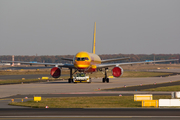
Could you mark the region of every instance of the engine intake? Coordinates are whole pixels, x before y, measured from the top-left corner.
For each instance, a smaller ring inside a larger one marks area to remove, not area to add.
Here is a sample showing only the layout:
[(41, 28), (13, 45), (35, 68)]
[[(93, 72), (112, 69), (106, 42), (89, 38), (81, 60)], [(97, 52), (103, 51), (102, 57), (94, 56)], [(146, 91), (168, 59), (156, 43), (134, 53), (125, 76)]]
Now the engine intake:
[(53, 67), (50, 72), (51, 76), (54, 78), (59, 78), (61, 76), (61, 72), (60, 68), (56, 67)]
[(112, 69), (112, 74), (114, 77), (118, 77), (122, 76), (123, 73), (123, 69), (121, 67), (117, 66)]

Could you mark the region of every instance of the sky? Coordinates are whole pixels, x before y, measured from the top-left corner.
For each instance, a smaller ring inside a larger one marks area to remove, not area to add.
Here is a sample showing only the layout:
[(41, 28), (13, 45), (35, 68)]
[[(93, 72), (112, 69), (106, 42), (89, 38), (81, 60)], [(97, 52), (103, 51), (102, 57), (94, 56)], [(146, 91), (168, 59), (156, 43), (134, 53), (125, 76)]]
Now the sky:
[(96, 54), (120, 54), (118, 53), (127, 54), (176, 54), (180, 53), (180, 0), (0, 0), (0, 55), (70, 55), (74, 55), (78, 52), (83, 51), (92, 52), (94, 22), (96, 22)]

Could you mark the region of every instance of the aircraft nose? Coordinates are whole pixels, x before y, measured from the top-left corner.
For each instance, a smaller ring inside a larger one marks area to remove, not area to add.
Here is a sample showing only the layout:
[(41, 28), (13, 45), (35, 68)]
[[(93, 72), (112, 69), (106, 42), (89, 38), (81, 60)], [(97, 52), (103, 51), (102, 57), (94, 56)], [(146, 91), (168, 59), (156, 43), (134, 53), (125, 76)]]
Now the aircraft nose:
[(86, 69), (90, 66), (90, 62), (84, 61), (76, 61), (75, 65), (76, 64), (75, 66), (79, 69)]

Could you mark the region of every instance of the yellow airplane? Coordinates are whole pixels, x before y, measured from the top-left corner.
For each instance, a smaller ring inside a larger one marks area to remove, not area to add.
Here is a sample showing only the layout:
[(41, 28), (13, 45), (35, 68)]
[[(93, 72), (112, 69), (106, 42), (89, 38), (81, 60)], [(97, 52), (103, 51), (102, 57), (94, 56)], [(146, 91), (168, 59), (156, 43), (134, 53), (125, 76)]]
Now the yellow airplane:
[[(176, 59), (163, 60), (151, 61), (136, 62), (118, 63), (109, 63), (109, 64), (106, 62), (110, 62), (124, 60), (129, 59), (129, 57), (121, 58), (110, 59), (102, 60), (101, 59), (97, 54), (95, 54), (96, 36), (96, 23), (95, 21), (94, 30), (94, 35), (93, 48), (92, 53), (87, 52), (83, 51), (79, 52), (75, 55), (73, 59), (67, 58), (62, 58), (60, 59), (71, 61), (74, 63), (72, 64), (53, 63), (42, 63), (38, 62), (34, 63), (32, 62), (14, 61), (8, 61), (2, 60), (2, 62), (19, 63), (28, 64), (33, 65), (31, 64), (50, 66), (55, 66), (51, 69), (50, 73), (53, 78), (57, 78), (61, 76), (61, 69), (62, 67), (69, 68), (70, 70), (70, 77), (68, 80), (69, 83), (73, 82), (73, 74), (77, 72), (78, 71), (84, 73), (91, 73), (99, 71), (103, 71), (104, 68), (104, 77), (102, 80), (102, 82), (109, 82), (109, 78), (107, 76), (107, 71), (108, 67), (114, 67), (112, 70), (112, 74), (114, 77), (118, 77), (122, 76), (123, 72), (123, 70), (120, 66), (120, 65), (124, 65), (141, 64), (147, 64), (157, 62), (158, 62), (176, 61), (180, 59)], [(73, 73), (72, 71), (74, 68), (75, 72)]]

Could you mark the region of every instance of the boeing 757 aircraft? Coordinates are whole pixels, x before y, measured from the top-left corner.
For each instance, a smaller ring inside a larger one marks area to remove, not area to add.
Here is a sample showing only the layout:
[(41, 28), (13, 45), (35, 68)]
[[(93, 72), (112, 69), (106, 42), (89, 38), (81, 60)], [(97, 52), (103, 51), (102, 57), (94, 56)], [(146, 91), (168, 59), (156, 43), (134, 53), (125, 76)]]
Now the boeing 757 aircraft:
[[(120, 58), (101, 60), (101, 58), (96, 54), (95, 53), (96, 35), (96, 23), (95, 21), (94, 31), (94, 35), (93, 48), (92, 53), (87, 52), (83, 51), (79, 52), (75, 55), (73, 59), (67, 58), (61, 58), (64, 60), (71, 61), (74, 63), (72, 64), (53, 63), (43, 63), (37, 62), (37, 63), (18, 61), (4, 61), (4, 60), (1, 62), (19, 63), (28, 64), (33, 65), (31, 64), (50, 66), (55, 66), (51, 69), (50, 73), (53, 78), (57, 78), (61, 76), (61, 69), (62, 67), (71, 69), (70, 70), (70, 77), (68, 80), (69, 83), (73, 82), (73, 74), (77, 72), (86, 73), (91, 73), (99, 71), (104, 71), (104, 77), (102, 80), (102, 82), (109, 82), (109, 78), (107, 76), (107, 71), (108, 67), (113, 67), (112, 71), (112, 75), (115, 77), (119, 77), (122, 76), (123, 72), (123, 69), (119, 66), (122, 65), (127, 65), (138, 64), (142, 64), (146, 63), (146, 64), (150, 63), (159, 62), (176, 61), (180, 59), (159, 60), (155, 61), (136, 62), (118, 63), (110, 63), (108, 64), (107, 62), (117, 61), (129, 59), (129, 57), (124, 58)], [(71, 72), (74, 68), (75, 72)]]

